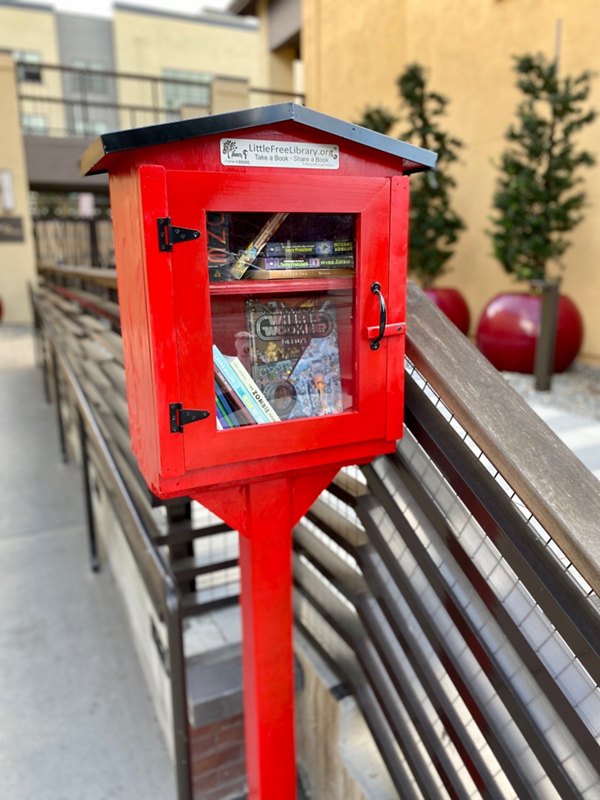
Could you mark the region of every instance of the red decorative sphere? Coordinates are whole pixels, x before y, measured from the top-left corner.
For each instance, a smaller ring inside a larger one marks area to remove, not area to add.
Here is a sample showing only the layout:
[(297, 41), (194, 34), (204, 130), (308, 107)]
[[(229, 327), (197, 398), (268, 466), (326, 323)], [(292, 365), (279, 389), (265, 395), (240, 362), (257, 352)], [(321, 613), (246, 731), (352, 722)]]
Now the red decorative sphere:
[[(530, 374), (534, 373), (535, 350), (540, 327), (541, 309), (541, 295), (510, 292), (497, 295), (485, 307), (477, 326), (476, 337), (477, 347), (498, 370)], [(554, 372), (559, 373), (567, 369), (576, 357), (581, 347), (583, 339), (583, 323), (582, 318), (575, 304), (565, 295), (561, 295), (559, 299), (554, 367)]]
[(461, 293), (456, 289), (452, 288), (427, 288), (423, 291), (435, 304), (456, 326), (463, 334), (468, 335), (470, 324), (470, 314), (469, 309), (465, 300)]

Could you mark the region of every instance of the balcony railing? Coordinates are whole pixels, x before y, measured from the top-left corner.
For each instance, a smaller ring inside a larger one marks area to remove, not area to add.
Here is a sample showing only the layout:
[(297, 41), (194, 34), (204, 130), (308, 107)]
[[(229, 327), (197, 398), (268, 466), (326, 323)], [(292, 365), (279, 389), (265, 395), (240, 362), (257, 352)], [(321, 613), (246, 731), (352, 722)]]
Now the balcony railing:
[[(16, 62), (22, 130), (26, 134), (91, 137), (106, 131), (131, 128), (174, 121), (192, 116), (200, 116), (215, 112), (215, 86), (224, 81), (242, 81), (239, 77), (217, 76), (205, 80), (115, 72), (104, 70), (87, 69), (42, 63), (36, 64), (33, 73), (28, 62)], [(274, 89), (247, 86), (245, 96), (249, 107), (288, 101), (303, 103), (303, 95)]]

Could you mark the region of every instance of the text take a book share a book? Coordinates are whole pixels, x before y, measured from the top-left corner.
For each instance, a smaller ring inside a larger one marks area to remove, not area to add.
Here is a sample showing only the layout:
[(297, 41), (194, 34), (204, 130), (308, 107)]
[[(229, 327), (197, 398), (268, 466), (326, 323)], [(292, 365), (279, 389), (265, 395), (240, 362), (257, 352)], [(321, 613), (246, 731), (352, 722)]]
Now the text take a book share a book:
[(250, 371), (256, 384), (281, 420), (335, 414), (343, 411), (339, 348), (335, 300), (327, 294), (304, 296), (262, 297), (246, 299), (246, 310), (250, 347)]

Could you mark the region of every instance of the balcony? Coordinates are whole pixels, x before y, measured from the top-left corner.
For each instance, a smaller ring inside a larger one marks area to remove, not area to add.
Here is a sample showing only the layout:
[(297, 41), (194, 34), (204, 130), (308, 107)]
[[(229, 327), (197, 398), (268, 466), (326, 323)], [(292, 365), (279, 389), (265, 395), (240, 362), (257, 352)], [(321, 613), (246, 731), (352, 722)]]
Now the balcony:
[(164, 123), (194, 117), (287, 101), (302, 103), (305, 97), (301, 94), (267, 88), (251, 87), (246, 79), (235, 76), (212, 76), (167, 70), (160, 76), (113, 72), (39, 63), (32, 66), (27, 62), (16, 62), (20, 114), (30, 186), (37, 189), (84, 191), (106, 189), (106, 176), (79, 177), (78, 160), (89, 142), (102, 132)]

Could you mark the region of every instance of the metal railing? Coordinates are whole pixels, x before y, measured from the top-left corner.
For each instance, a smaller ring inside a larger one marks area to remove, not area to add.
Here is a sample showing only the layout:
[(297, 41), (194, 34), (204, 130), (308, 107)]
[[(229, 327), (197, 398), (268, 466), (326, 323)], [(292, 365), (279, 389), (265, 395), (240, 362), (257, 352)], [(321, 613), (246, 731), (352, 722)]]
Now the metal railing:
[[(190, 116), (202, 116), (212, 113), (214, 108), (213, 80), (228, 80), (230, 76), (215, 76), (210, 80), (189, 79), (182, 77), (157, 76), (72, 67), (54, 64), (41, 63), (35, 65), (36, 80), (19, 83), (19, 100), (22, 129), (25, 134), (55, 136), (93, 137), (107, 131), (132, 128), (174, 121)], [(290, 101), (302, 103), (305, 96), (293, 92), (248, 86), (249, 106)], [(22, 75), (26, 69), (31, 70), (31, 64), (16, 61), (17, 76)]]
[(148, 514), (141, 513), (123, 476), (123, 463), (117, 452), (109, 447), (110, 440), (93, 409), (61, 340), (61, 335), (42, 299), (34, 293), (33, 298), (37, 332), (42, 339), (38, 346), (44, 361), (45, 387), (49, 389), (48, 371), (52, 374), (52, 381), (63, 460), (68, 459), (68, 449), (66, 444), (62, 403), (67, 400), (76, 415), (90, 551), (90, 565), (95, 572), (99, 569), (90, 475), (90, 463), (94, 466), (114, 504), (119, 520), (149, 596), (160, 618), (166, 625), (168, 648), (168, 671), (170, 679), (173, 722), (173, 738), (178, 796), (182, 800), (192, 800), (185, 669), (182, 631), (183, 603), (176, 577), (157, 549), (152, 538), (153, 526)]
[(393, 456), (379, 458), (321, 497), (295, 532), (299, 623), (354, 691), (401, 798), (582, 798), (600, 795), (600, 650), (599, 555), (600, 483), (549, 430), (472, 347), (413, 286), (409, 290), (409, 321), (405, 435)]
[[(297, 624), (353, 693), (375, 740), (400, 798), (519, 798), (591, 798), (600, 795), (600, 601), (600, 537), (600, 484), (416, 287), (409, 286), (405, 434), (393, 456), (380, 457), (367, 467), (344, 470), (298, 525), (294, 533), (294, 569)], [(124, 482), (155, 549), (169, 545), (168, 584), (177, 576), (181, 613), (201, 613), (206, 607), (238, 599), (236, 546), (204, 559), (201, 572), (190, 571), (190, 542), (201, 535), (189, 507), (181, 508), (168, 531), (153, 531), (152, 503), (136, 469), (127, 438), (122, 367), (100, 362), (100, 374), (90, 366), (86, 335), (109, 351), (120, 348), (113, 305), (90, 308), (90, 296), (106, 303), (115, 271), (46, 267), (41, 303), (49, 320), (64, 325), (60, 348), (79, 352), (78, 379)], [(222, 526), (204, 531), (205, 540), (231, 534)], [(112, 332), (95, 328), (89, 312), (112, 327)], [(148, 554), (131, 547), (141, 564)]]
[(41, 266), (76, 265), (114, 267), (114, 246), (111, 220), (99, 218), (86, 218), (74, 216), (46, 216), (32, 218), (37, 265)]

